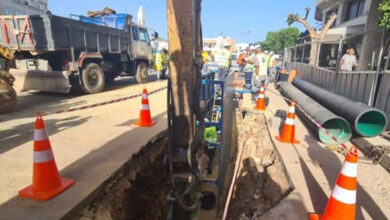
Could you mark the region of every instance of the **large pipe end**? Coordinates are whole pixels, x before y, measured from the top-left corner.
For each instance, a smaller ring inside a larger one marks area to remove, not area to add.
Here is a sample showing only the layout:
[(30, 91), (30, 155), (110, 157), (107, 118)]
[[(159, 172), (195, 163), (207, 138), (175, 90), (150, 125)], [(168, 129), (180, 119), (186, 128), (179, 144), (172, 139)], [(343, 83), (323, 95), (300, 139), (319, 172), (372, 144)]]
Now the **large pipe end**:
[(385, 113), (377, 109), (370, 109), (368, 110), (363, 112), (359, 115), (358, 116), (355, 121), (355, 128), (357, 133), (362, 136), (367, 137), (373, 137), (378, 135), (381, 134), (386, 127), (387, 125), (388, 119)]
[[(352, 136), (352, 130), (349, 123), (344, 119), (342, 118), (333, 118), (324, 122), (322, 125), (327, 131), (336, 137), (340, 142), (344, 143), (349, 141)], [(318, 133), (320, 141), (326, 144), (337, 144), (337, 142), (333, 140), (330, 136), (320, 129), (319, 129)]]

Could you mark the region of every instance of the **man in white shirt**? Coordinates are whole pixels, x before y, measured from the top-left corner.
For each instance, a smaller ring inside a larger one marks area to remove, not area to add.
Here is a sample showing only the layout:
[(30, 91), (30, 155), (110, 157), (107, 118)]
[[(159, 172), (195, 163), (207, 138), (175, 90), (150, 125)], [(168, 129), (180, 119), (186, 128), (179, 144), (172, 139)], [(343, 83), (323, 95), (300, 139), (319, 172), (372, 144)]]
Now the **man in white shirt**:
[(350, 47), (347, 48), (347, 53), (342, 56), (340, 63), (340, 67), (341, 71), (352, 71), (353, 69), (353, 67), (357, 67), (361, 66), (357, 63), (357, 60), (355, 54), (354, 48)]

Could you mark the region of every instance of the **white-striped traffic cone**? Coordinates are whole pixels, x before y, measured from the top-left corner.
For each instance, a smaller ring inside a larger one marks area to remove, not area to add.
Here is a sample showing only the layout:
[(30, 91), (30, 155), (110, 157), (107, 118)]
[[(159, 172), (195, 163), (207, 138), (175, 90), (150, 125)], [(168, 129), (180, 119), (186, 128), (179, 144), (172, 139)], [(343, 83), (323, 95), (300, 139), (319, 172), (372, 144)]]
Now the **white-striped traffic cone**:
[(347, 155), (341, 171), (337, 179), (336, 184), (334, 188), (323, 215), (313, 214), (309, 214), (309, 220), (333, 220), (337, 219), (344, 220), (354, 220), (355, 218), (356, 191), (357, 185), (357, 165), (358, 157), (357, 148), (353, 145)]
[(147, 89), (145, 87), (143, 90), (142, 98), (142, 102), (139, 119), (138, 121), (134, 123), (134, 125), (144, 127), (150, 127), (157, 123), (156, 122), (152, 120), (149, 106)]
[(19, 191), (19, 196), (43, 201), (48, 200), (59, 194), (74, 184), (74, 180), (66, 179), (60, 177), (56, 164), (49, 139), (47, 133), (44, 122), (41, 116), (37, 116), (35, 124), (34, 136), (33, 175), (33, 181), (31, 185)]
[(265, 97), (264, 90), (265, 92), (264, 85), (263, 83), (260, 88), (259, 94), (256, 105), (254, 108), (256, 110), (260, 110), (264, 111), (266, 109), (265, 102)]
[(290, 105), (288, 113), (283, 127), (281, 135), (275, 138), (281, 142), (286, 143), (291, 143), (298, 144), (301, 142), (295, 139), (295, 103), (293, 100)]

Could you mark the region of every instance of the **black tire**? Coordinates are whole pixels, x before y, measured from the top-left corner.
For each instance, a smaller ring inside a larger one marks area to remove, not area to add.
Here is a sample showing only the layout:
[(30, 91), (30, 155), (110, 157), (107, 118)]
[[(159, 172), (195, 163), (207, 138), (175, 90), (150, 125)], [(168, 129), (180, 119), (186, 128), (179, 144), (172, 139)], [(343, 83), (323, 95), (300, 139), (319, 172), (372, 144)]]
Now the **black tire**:
[(92, 94), (98, 93), (102, 92), (105, 86), (105, 76), (103, 71), (99, 65), (95, 63), (88, 63), (83, 70), (81, 77), (82, 85), (82, 89), (85, 93)]
[(135, 77), (137, 82), (140, 83), (144, 83), (148, 82), (148, 68), (146, 64), (147, 63), (141, 62), (137, 64), (136, 72)]
[(17, 95), (14, 89), (7, 83), (4, 80), (0, 79), (0, 114), (3, 113), (11, 112), (15, 107), (17, 103)]

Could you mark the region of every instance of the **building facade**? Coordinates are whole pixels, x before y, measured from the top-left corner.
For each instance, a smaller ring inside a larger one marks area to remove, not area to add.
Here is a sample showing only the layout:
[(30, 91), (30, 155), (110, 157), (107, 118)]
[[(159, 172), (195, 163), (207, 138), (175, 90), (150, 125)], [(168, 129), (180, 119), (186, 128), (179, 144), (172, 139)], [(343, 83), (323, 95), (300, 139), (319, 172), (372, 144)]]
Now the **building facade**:
[(336, 13), (338, 16), (335, 22), (332, 26), (332, 31), (328, 32), (330, 34), (345, 34), (343, 35), (358, 33), (364, 31), (368, 18), (370, 11), (372, 0), (316, 0), (316, 8), (315, 19), (325, 24), (327, 20), (332, 13)]
[(0, 3), (0, 14), (9, 15), (22, 15), (45, 14), (48, 9), (47, 5), (48, 1), (49, 0), (1, 0)]
[(321, 45), (321, 51), (318, 62), (319, 66), (326, 67), (336, 68), (337, 64), (337, 56), (340, 39), (342, 39), (344, 51), (347, 46), (355, 48), (356, 54), (359, 62), (363, 64), (361, 68), (366, 70), (375, 68), (376, 62), (381, 45), (381, 32), (382, 30), (377, 27), (378, 11), (377, 9), (380, 1), (376, 0), (316, 0), (316, 6), (315, 19), (320, 21), (324, 26), (332, 13), (337, 13), (337, 18), (327, 33), (323, 43)]
[(236, 41), (233, 39), (229, 37), (219, 36), (220, 37), (212, 38), (203, 38), (203, 50), (206, 51), (214, 51), (224, 47), (224, 45), (228, 44), (231, 46), (230, 49), (231, 52), (236, 52)]

